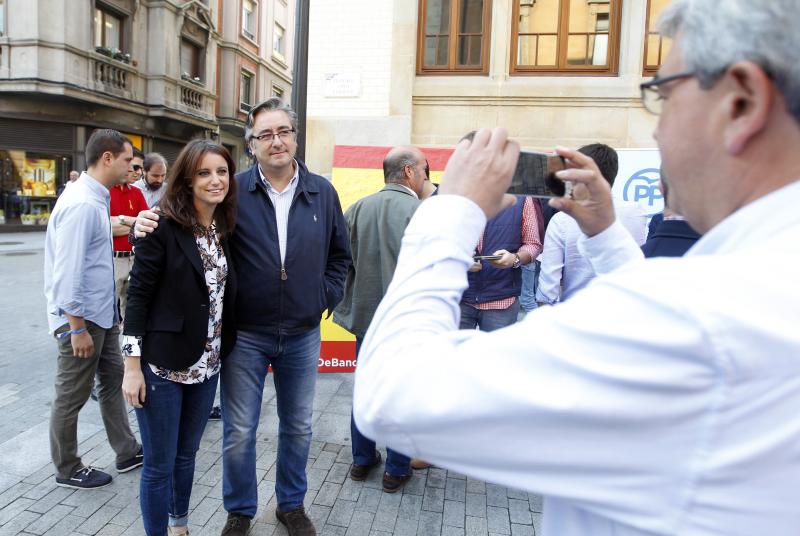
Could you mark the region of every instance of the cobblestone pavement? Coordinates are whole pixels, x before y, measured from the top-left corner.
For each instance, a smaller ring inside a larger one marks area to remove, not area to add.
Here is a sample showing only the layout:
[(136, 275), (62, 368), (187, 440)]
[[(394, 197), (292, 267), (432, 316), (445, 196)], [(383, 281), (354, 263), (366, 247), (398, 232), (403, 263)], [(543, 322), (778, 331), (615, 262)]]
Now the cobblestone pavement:
[[(49, 454), (48, 421), (53, 388), (55, 344), (47, 334), (44, 299), (42, 292), (43, 233), (0, 234), (0, 438), (0, 536), (21, 534), (52, 535), (143, 535), (138, 502), (138, 471), (119, 475), (114, 471), (114, 456), (108, 444), (96, 403), (88, 402), (79, 419), (80, 451), (85, 462), (105, 469), (115, 477), (112, 486), (93, 491), (78, 491), (56, 487)], [(440, 535), (445, 536), (498, 534), (518, 536), (539, 534), (542, 507), (540, 497), (475, 480), (439, 468), (417, 471), (401, 493), (389, 494), (381, 492), (381, 471), (374, 471), (366, 482), (355, 483), (348, 478), (350, 462), (349, 416), (351, 407), (352, 377), (347, 374), (324, 374), (319, 377), (314, 407), (314, 440), (308, 465), (309, 490), (305, 504), (320, 534), (366, 536), (409, 535)], [(193, 536), (218, 535), (226, 519), (221, 496), (221, 422), (209, 422), (198, 455), (190, 512), (190, 531)], [(259, 509), (250, 535), (284, 535), (287, 531), (276, 521), (274, 492), (277, 421), (274, 390), (268, 381), (258, 432)], [(130, 413), (131, 423), (136, 430), (136, 418)]]

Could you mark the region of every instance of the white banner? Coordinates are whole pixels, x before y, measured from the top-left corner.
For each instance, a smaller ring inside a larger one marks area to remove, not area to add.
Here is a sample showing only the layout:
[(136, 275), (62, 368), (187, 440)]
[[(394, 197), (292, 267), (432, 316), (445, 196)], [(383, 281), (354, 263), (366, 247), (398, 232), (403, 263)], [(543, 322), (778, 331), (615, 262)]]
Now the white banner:
[(656, 149), (617, 149), (619, 157), (619, 170), (613, 187), (612, 194), (615, 199), (638, 203), (649, 217), (663, 210), (663, 198), (658, 188), (660, 177), (660, 152)]

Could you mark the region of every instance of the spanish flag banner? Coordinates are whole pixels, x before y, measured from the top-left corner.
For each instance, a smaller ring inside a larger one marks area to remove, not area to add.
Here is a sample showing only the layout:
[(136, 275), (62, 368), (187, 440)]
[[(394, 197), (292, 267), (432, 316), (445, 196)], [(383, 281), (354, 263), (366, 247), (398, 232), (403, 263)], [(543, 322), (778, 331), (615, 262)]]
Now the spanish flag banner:
[[(339, 196), (343, 211), (347, 210), (351, 205), (360, 199), (379, 191), (384, 186), (382, 164), (385, 156), (391, 148), (387, 147), (336, 145), (334, 151), (332, 182)], [(355, 337), (347, 331), (332, 322), (331, 318), (323, 319), (321, 325), (321, 335), (322, 339), (319, 363), (319, 372), (354, 372), (356, 364), (355, 347)], [(449, 148), (421, 148), (427, 159), (430, 169), (430, 179), (435, 183), (439, 182), (445, 166), (453, 150)]]

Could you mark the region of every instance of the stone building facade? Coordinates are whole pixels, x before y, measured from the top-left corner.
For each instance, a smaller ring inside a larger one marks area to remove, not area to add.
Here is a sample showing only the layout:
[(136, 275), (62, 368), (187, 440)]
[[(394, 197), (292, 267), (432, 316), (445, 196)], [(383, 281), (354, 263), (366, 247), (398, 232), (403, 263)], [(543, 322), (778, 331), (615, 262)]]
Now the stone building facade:
[(656, 146), (651, 135), (656, 119), (641, 107), (638, 84), (654, 74), (668, 47), (655, 32), (656, 16), (671, 0), (349, 0), (345, 11), (334, 2), (312, 0), (309, 63), (308, 141), (307, 158), (311, 167), (325, 173), (331, 170), (334, 145), (388, 146), (407, 143), (425, 146), (453, 146), (465, 132), (481, 127), (504, 126), (525, 148), (545, 150), (559, 144), (574, 146), (600, 141), (622, 148), (650, 148)]
[[(197, 137), (221, 141), (231, 150), (240, 166), (249, 164), (242, 137), (247, 107), (279, 90), (288, 98), (291, 86), (291, 50), (294, 7), (281, 0), (0, 0), (0, 212), (0, 222), (7, 225), (43, 225), (67, 179), (70, 170), (84, 170), (84, 144), (94, 128), (114, 128), (128, 135), (140, 150), (161, 152), (171, 163), (186, 142)], [(282, 31), (281, 54), (273, 54), (274, 33)]]

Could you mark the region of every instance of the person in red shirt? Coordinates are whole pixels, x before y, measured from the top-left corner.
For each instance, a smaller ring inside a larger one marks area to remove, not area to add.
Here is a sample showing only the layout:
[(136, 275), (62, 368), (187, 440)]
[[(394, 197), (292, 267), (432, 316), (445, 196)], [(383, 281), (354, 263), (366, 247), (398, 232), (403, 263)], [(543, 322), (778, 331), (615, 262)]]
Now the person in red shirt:
[(121, 313), (125, 309), (129, 273), (133, 264), (134, 251), (128, 240), (128, 236), (139, 212), (149, 208), (141, 190), (130, 185), (141, 177), (144, 155), (134, 148), (134, 156), (125, 184), (115, 186), (110, 189), (110, 208), (114, 255), (114, 271), (117, 295)]

